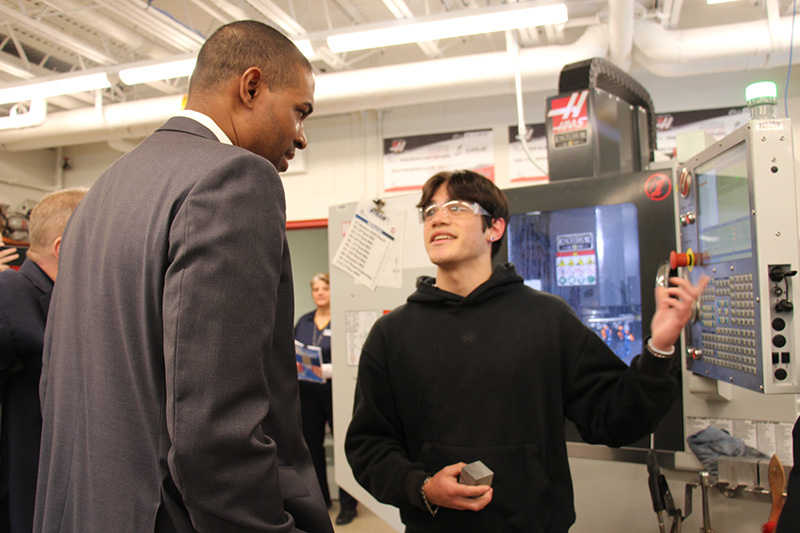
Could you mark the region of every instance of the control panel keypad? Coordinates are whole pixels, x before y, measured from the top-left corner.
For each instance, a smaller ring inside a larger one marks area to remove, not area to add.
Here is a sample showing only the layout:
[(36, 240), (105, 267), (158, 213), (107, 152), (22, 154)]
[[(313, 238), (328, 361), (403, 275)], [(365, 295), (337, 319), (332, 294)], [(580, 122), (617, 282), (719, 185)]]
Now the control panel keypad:
[(752, 273), (711, 280), (700, 302), (700, 318), (703, 324), (702, 335), (702, 348), (703, 358), (707, 363), (731, 370), (756, 375), (758, 367), (755, 324), (756, 320), (756, 308)]

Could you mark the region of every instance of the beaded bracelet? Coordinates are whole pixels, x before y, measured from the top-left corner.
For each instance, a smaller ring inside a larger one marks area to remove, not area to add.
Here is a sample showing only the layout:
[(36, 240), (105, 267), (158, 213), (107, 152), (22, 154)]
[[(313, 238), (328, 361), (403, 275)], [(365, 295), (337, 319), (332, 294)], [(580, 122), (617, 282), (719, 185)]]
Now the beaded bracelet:
[(675, 348), (674, 344), (668, 352), (659, 350), (653, 347), (651, 338), (648, 338), (646, 345), (647, 350), (656, 357), (661, 358), (671, 358), (675, 352)]
[(420, 487), (420, 492), (422, 500), (425, 506), (432, 516), (435, 517), (438, 511), (439, 506), (431, 506), (428, 501), (424, 489), (424, 485), (433, 478), (431, 476), (427, 476)]

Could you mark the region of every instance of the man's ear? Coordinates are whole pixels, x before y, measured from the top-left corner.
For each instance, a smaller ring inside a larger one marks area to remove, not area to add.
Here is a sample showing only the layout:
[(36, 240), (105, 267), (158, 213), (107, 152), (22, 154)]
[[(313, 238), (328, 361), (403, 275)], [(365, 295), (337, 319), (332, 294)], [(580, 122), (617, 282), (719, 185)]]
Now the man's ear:
[(268, 90), (264, 83), (261, 71), (258, 67), (250, 67), (239, 77), (239, 96), (246, 107), (252, 107), (256, 99), (261, 91)]
[(53, 241), (52, 246), (52, 250), (53, 256), (57, 259), (59, 258), (60, 252), (60, 248), (62, 241), (62, 236), (59, 236)]

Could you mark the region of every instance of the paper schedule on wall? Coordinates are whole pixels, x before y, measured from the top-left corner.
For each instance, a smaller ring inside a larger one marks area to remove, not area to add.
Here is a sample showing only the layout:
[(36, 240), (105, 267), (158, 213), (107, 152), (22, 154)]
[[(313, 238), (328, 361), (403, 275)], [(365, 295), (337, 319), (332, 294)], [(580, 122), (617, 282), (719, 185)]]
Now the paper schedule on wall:
[(395, 245), (399, 231), (398, 221), (403, 221), (402, 217), (392, 217), (390, 212), (379, 209), (370, 202), (360, 202), (357, 208), (348, 230), (333, 259), (332, 264), (349, 274), (353, 277), (356, 283), (364, 284), (372, 290), (376, 287), (382, 269), (390, 252)]
[(367, 336), (374, 324), (381, 315), (380, 311), (372, 310), (355, 310), (345, 312), (346, 354), (347, 364), (351, 366), (358, 366), (361, 352)]

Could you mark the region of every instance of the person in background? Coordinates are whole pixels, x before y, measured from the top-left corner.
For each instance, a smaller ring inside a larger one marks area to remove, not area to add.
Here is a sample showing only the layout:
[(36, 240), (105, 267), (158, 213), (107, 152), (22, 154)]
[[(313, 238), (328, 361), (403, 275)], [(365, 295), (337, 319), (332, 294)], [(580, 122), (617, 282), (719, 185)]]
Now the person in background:
[[(329, 275), (325, 273), (317, 273), (311, 279), (311, 294), (317, 309), (304, 315), (298, 321), (295, 327), (295, 339), (303, 344), (320, 347), (322, 354), (322, 377), (327, 382), (318, 383), (312, 381), (300, 380), (299, 385), (304, 437), (310, 451), (322, 493), (327, 505), (331, 507), (331, 499), (328, 484), (324, 444), (326, 424), (333, 428), (332, 378), (330, 311), (330, 296)], [(357, 501), (343, 489), (339, 488), (340, 511), (335, 522), (339, 525), (349, 524), (357, 514)]]
[[(674, 401), (678, 389), (679, 357), (673, 358), (675, 344), (707, 280), (696, 287), (681, 278), (669, 280), (677, 286), (657, 289), (656, 307), (646, 348), (628, 367), (580, 320), (562, 299), (527, 287), (511, 263), (492, 268), (492, 257), (498, 253), (509, 216), (507, 198), (490, 180), (472, 171), (438, 172), (424, 186), (419, 207), (426, 251), (437, 268), (436, 278), (422, 276), (407, 303), (376, 320), (364, 344), (360, 359), (353, 414), (344, 449), (357, 481), (380, 501), (398, 507), (407, 533), (434, 532), (484, 533), (525, 532), (565, 533), (576, 519), (567, 454), (564, 419), (574, 421), (586, 442), (622, 446), (650, 433)], [(458, 483), (464, 465), (479, 460), (494, 473), (492, 485), (472, 486)]]
[(41, 391), (43, 425), (34, 530), (50, 533), (237, 532), (292, 532), (331, 533), (332, 527), (302, 433), (293, 333), (294, 300), (283, 187), (278, 173), (286, 170), (296, 151), (307, 147), (303, 121), (313, 112), (315, 79), (310, 63), (286, 36), (259, 21), (236, 21), (221, 27), (207, 39), (198, 54), (185, 108), (108, 168), (96, 181), (68, 224), (45, 337)]
[(0, 531), (14, 533), (30, 533), (32, 529), (42, 420), (39, 399), (39, 382), (42, 365), (42, 347), (51, 293), (58, 274), (63, 230), (73, 211), (86, 194), (87, 189), (75, 188), (57, 191), (44, 196), (31, 212), (29, 228), (30, 247), (26, 258), (18, 271), (10, 269), (0, 272), (0, 399), (2, 406), (0, 417)]

